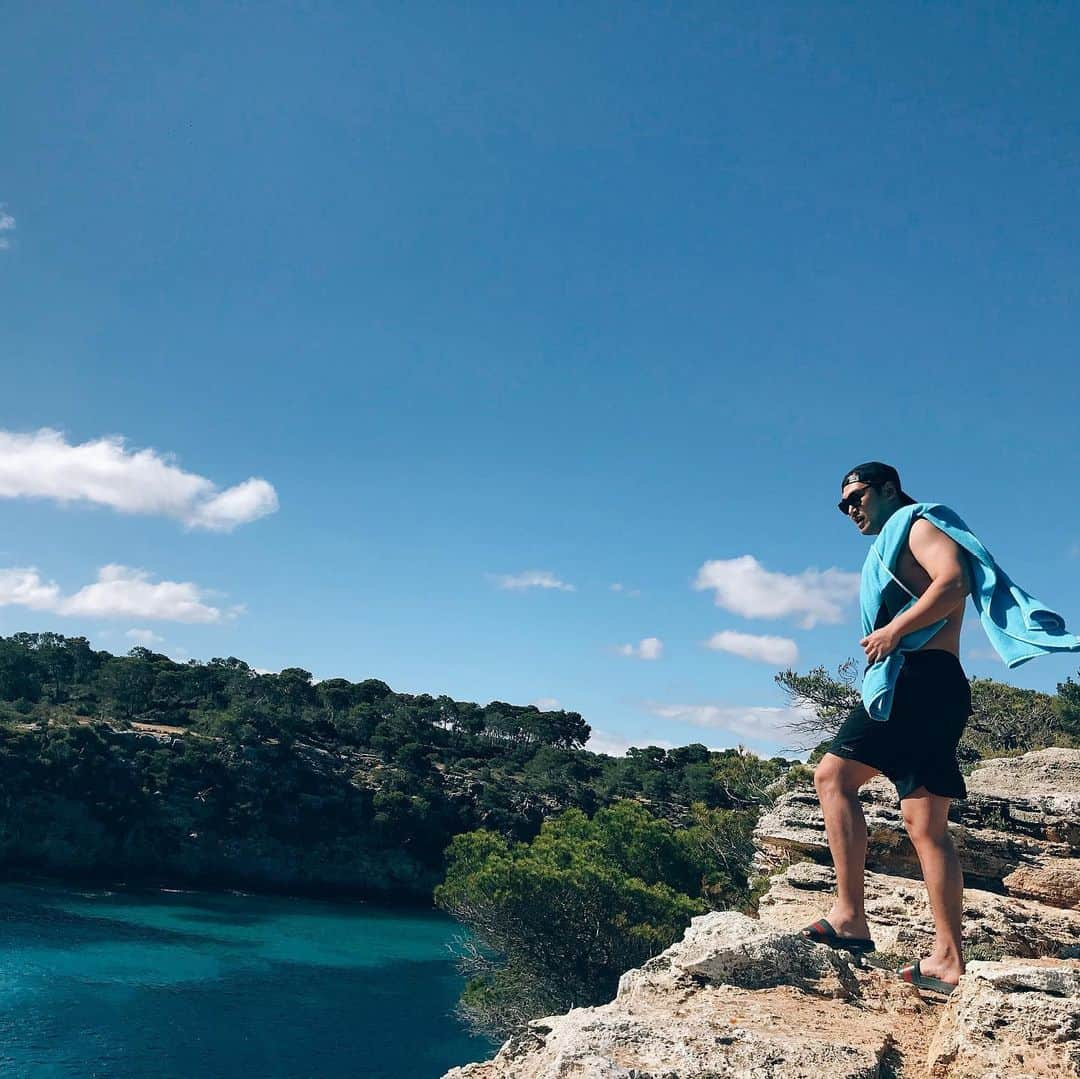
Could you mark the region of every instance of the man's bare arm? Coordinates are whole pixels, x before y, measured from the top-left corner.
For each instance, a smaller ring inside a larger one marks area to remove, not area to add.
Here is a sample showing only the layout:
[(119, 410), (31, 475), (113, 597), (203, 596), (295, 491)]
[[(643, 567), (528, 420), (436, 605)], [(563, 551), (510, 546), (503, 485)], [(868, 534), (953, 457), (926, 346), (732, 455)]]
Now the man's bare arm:
[(912, 524), (908, 538), (909, 548), (916, 561), (924, 568), (932, 581), (920, 598), (909, 608), (895, 617), (888, 627), (901, 636), (925, 627), (947, 616), (964, 603), (971, 590), (963, 552), (955, 541), (924, 518), (917, 518)]

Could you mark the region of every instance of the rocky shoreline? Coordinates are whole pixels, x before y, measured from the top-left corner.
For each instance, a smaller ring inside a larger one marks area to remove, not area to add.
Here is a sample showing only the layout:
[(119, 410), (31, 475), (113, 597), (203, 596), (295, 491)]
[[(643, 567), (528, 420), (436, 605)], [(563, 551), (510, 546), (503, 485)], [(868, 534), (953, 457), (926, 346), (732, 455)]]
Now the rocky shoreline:
[(866, 910), (879, 953), (868, 963), (802, 939), (797, 930), (827, 909), (833, 879), (823, 823), (811, 786), (785, 793), (759, 820), (755, 833), (758, 869), (773, 878), (755, 919), (733, 912), (715, 912), (694, 919), (682, 940), (622, 979), (613, 1002), (535, 1021), (491, 1060), (451, 1070), (444, 1079), (566, 1079), (591, 1076), (607, 1079), (1052, 1079), (1080, 1075), (1080, 750), (1047, 749), (983, 762), (968, 779), (969, 798), (954, 806), (949, 825), (965, 871), (964, 937), (970, 962), (959, 986), (948, 999), (920, 992), (872, 963), (909, 960), (929, 952), (933, 928), (914, 852), (906, 838), (892, 785), (879, 777), (861, 792), (870, 834)]

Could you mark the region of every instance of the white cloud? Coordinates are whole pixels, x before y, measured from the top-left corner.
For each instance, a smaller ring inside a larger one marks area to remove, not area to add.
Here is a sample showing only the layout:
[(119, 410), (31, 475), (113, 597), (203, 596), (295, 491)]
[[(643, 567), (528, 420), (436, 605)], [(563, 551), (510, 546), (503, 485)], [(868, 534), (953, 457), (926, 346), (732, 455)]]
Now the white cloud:
[(242, 605), (223, 610), (204, 602), (205, 592), (193, 583), (169, 581), (151, 582), (147, 571), (115, 564), (100, 568), (96, 583), (85, 586), (70, 596), (64, 597), (56, 583), (43, 582), (35, 567), (0, 569), (0, 605), (19, 605), (63, 615), (102, 618), (117, 617), (190, 623), (214, 623), (234, 617), (243, 611)]
[(205, 500), (194, 508), (189, 524), (215, 531), (230, 531), (238, 524), (255, 520), (277, 510), (278, 502), (274, 488), (264, 480), (251, 478)]
[(512, 590), (519, 590), (531, 588), (554, 589), (571, 592), (575, 591), (575, 587), (562, 581), (550, 571), (528, 570), (515, 575), (490, 575), (496, 582), (499, 589)]
[(651, 637), (640, 640), (638, 647), (638, 656), (643, 659), (650, 660), (658, 659), (662, 653), (663, 645), (660, 639), (654, 637)]
[(616, 646), (616, 650), (620, 655), (629, 656), (644, 660), (655, 660), (661, 657), (663, 649), (663, 642), (657, 637), (648, 637), (639, 641), (637, 645), (627, 644)]
[(0, 249), (6, 249), (10, 246), (10, 242), (7, 237), (1, 234), (15, 229), (16, 225), (14, 217), (4, 211), (0, 205)]
[(633, 746), (640, 746), (655, 745), (665, 749), (674, 748), (674, 744), (670, 741), (645, 738), (629, 739), (622, 735), (593, 729), (585, 748), (593, 753), (606, 754), (612, 756), (624, 756), (627, 749)]
[(542, 711), (548, 711), (560, 709), (560, 703), (558, 699), (551, 697), (542, 697), (530, 703)]
[(201, 589), (191, 582), (166, 581), (150, 583), (148, 571), (112, 564), (99, 569), (97, 583), (85, 586), (62, 603), (58, 613), (69, 615), (86, 615), (94, 617), (113, 617), (122, 616), (189, 623), (208, 623), (220, 621), (224, 615), (220, 609), (203, 603)]
[(811, 568), (797, 575), (768, 571), (753, 556), (745, 555), (734, 559), (706, 561), (699, 570), (693, 586), (697, 590), (714, 589), (716, 605), (748, 618), (777, 618), (796, 615), (800, 628), (811, 629), (819, 622), (838, 623), (844, 619), (843, 605), (858, 596), (860, 575), (835, 569), (821, 571)]
[(60, 588), (53, 582), (43, 583), (34, 567), (17, 568), (0, 569), (0, 606), (11, 605), (18, 605), (38, 610), (54, 610), (60, 598)]
[(126, 631), (125, 636), (139, 644), (149, 648), (154, 645), (163, 643), (165, 638), (153, 632), (152, 630), (143, 628), (133, 628)]
[(808, 719), (812, 713), (806, 710), (788, 707), (670, 704), (647, 702), (646, 707), (650, 713), (661, 718), (694, 726), (726, 732), (737, 737), (771, 745), (781, 744), (790, 734), (789, 725)]
[(637, 597), (641, 594), (639, 589), (633, 589), (627, 588), (624, 584), (616, 582), (610, 585), (610, 590), (619, 593), (621, 593), (629, 597)]
[(713, 650), (724, 651), (744, 658), (776, 665), (793, 665), (798, 660), (798, 647), (795, 641), (782, 637), (746, 634), (734, 631), (721, 631), (710, 637), (705, 646)]
[(177, 468), (172, 455), (160, 455), (152, 449), (129, 451), (120, 436), (109, 436), (75, 445), (68, 443), (61, 432), (44, 427), (31, 435), (0, 431), (0, 497), (46, 497), (62, 503), (82, 501), (110, 507), (123, 513), (161, 515), (179, 520), (188, 527), (226, 532), (277, 510), (279, 498), (269, 482), (255, 477), (222, 491), (209, 479)]

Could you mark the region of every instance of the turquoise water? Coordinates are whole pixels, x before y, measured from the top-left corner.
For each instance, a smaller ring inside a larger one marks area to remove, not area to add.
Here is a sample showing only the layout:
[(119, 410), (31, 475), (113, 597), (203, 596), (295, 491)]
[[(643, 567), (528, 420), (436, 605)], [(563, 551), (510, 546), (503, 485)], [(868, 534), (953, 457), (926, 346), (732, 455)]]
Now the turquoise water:
[(402, 912), (374, 906), (225, 893), (109, 891), (34, 884), (0, 884), (0, 1074), (7, 1076), (183, 1079), (222, 1076), (283, 1077), (437, 1077), (450, 1066), (490, 1056), (489, 1043), (469, 1036), (451, 1014), (462, 985), (446, 947), (457, 927), (438, 914)]

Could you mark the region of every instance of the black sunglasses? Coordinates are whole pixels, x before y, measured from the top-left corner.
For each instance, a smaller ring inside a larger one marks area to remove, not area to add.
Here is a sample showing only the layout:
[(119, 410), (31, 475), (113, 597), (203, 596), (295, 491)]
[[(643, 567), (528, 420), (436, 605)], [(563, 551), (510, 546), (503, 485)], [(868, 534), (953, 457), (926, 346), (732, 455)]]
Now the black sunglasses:
[(868, 484), (867, 486), (859, 489), (837, 503), (838, 509), (845, 517), (849, 515), (850, 509), (860, 504), (865, 493), (873, 488), (875, 484)]

